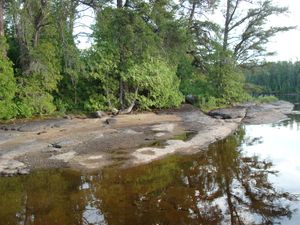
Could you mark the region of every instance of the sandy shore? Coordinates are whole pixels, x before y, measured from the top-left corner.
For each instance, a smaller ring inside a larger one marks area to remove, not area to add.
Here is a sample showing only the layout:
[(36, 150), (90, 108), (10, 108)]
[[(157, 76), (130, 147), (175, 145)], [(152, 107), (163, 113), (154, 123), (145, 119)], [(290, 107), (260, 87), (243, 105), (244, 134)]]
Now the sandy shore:
[(113, 117), (106, 117), (99, 119), (77, 119), (62, 119), (35, 121), (5, 125), (0, 123), (0, 175), (7, 176), (29, 173), (32, 169), (69, 167), (82, 170), (95, 170), (107, 165), (114, 165), (131, 166), (152, 161), (173, 153), (191, 154), (205, 149), (210, 143), (226, 137), (236, 130), (242, 122), (250, 124), (272, 123), (287, 118), (286, 114), (292, 113), (293, 105), (282, 100), (271, 104), (245, 104), (226, 109), (214, 110), (207, 115), (191, 105), (183, 105), (180, 109), (163, 111), (156, 113), (145, 113), (125, 115), (120, 115)]

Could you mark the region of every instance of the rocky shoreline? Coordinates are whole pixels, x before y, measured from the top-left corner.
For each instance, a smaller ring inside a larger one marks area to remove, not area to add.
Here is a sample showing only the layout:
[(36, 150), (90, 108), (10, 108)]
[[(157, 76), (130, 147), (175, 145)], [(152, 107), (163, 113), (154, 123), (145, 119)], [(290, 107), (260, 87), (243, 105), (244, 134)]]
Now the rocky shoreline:
[(214, 110), (206, 114), (191, 105), (182, 105), (180, 109), (163, 111), (156, 113), (145, 113), (125, 115), (120, 115), (113, 117), (106, 116), (102, 118), (93, 119), (87, 118), (75, 118), (59, 119), (0, 125), (0, 175), (9, 176), (20, 174), (26, 174), (35, 169), (68, 167), (81, 170), (96, 170), (104, 166), (111, 165), (131, 166), (152, 161), (173, 153), (191, 154), (207, 148), (210, 143), (226, 137), (236, 130), (241, 123), (252, 124), (273, 123), (287, 118), (287, 114), (295, 113), (293, 104), (283, 101), (279, 101), (272, 103), (259, 105), (251, 103), (238, 105), (231, 108)]

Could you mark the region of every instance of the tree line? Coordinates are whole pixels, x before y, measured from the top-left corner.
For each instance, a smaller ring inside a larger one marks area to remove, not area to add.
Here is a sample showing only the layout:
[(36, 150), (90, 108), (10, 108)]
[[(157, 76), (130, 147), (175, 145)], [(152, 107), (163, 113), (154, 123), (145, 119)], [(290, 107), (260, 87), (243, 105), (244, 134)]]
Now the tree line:
[[(197, 102), (200, 106), (228, 104), (250, 98), (244, 87), (245, 80), (241, 69), (255, 63), (261, 58), (273, 54), (264, 49), (268, 40), (279, 32), (288, 31), (294, 27), (273, 27), (266, 25), (270, 16), (287, 13), (287, 8), (274, 6), (271, 0), (258, 1), (234, 0), (221, 1), (215, 0), (153, 0), (149, 1), (139, 0), (114, 1), (106, 0), (0, 0), (0, 119), (8, 119), (18, 117), (30, 117), (35, 115), (50, 114), (54, 112), (108, 110), (117, 109), (123, 111), (130, 110), (134, 107), (141, 110), (174, 107), (182, 103), (185, 95), (197, 96)], [(74, 30), (84, 10), (94, 10), (95, 22), (92, 26), (92, 46), (84, 50), (78, 49), (76, 42), (78, 35)], [(214, 12), (223, 12), (223, 21), (217, 23), (210, 19)]]
[(271, 62), (262, 66), (257, 67), (247, 71), (246, 75), (247, 79), (247, 82), (257, 85), (259, 87), (253, 90), (254, 93), (277, 94), (300, 94), (300, 61), (293, 62), (287, 61), (282, 61), (280, 62)]

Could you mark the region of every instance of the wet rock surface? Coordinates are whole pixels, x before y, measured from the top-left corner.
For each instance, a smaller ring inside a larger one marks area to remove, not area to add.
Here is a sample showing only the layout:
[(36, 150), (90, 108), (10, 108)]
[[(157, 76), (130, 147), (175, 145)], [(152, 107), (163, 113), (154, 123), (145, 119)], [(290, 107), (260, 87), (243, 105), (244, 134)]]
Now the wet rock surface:
[(145, 113), (125, 115), (119, 115), (109, 118), (105, 117), (92, 119), (83, 119), (78, 118), (37, 121), (22, 123), (0, 125), (0, 176), (10, 176), (20, 174), (27, 174), (31, 170), (42, 168), (54, 168), (69, 167), (82, 170), (89, 170), (98, 169), (107, 165), (121, 164), (125, 166), (130, 166), (151, 161), (163, 157), (168, 154), (177, 153), (189, 154), (205, 149), (210, 143), (224, 138), (236, 130), (242, 121), (246, 123), (263, 123), (274, 122), (286, 118), (285, 114), (293, 112), (293, 104), (281, 101), (275, 103), (258, 105), (251, 104), (236, 106), (232, 108), (214, 110), (207, 115), (191, 105), (182, 105), (179, 109), (160, 111), (156, 113)]

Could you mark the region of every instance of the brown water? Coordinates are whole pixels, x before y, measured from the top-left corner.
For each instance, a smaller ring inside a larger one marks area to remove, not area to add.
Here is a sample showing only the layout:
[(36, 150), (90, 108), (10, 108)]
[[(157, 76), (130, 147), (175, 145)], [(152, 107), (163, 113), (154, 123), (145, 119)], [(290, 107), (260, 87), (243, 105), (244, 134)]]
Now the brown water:
[(7, 178), (0, 178), (0, 224), (73, 225), (82, 224), (137, 225), (186, 224), (190, 225), (231, 224), (273, 224), (278, 223), (299, 225), (300, 217), (296, 210), (300, 207), (296, 199), (296, 194), (300, 193), (300, 116), (295, 116), (291, 120), (282, 122), (275, 125), (251, 125), (243, 127), (235, 134), (224, 140), (211, 145), (208, 150), (191, 156), (184, 156), (174, 155), (150, 164), (127, 169), (121, 169), (117, 167), (107, 168), (93, 174), (85, 174), (69, 170), (52, 170), (36, 171), (30, 175)]

